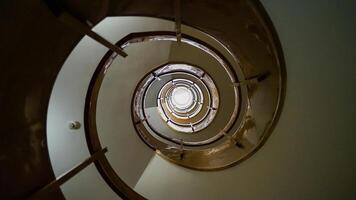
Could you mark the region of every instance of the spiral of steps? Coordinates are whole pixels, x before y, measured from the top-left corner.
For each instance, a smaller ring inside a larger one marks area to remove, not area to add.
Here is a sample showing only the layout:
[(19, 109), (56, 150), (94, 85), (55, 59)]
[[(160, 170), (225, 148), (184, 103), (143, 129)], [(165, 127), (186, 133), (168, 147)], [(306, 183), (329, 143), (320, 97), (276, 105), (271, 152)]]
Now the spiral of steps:
[(2, 27), (1, 46), (0, 101), (2, 126), (0, 152), (0, 199), (156, 199), (160, 200), (201, 199), (207, 200), (226, 199), (355, 199), (354, 124), (355, 96), (353, 90), (355, 64), (352, 54), (355, 50), (355, 3), (351, 1), (330, 1), (232, 0), (221, 1), (207, 0), (91, 0), (45, 0), (13, 1), (3, 0), (0, 7), (0, 19)]
[[(59, 153), (56, 146), (59, 139), (52, 123), (58, 123), (58, 114), (56, 110), (66, 101), (56, 101), (60, 96), (75, 104), (79, 103), (83, 105), (63, 111), (68, 116), (82, 113), (85, 129), (84, 140), (67, 142), (67, 146), (87, 148), (94, 153), (104, 147), (108, 148), (104, 162), (100, 162), (100, 174), (113, 185), (122, 183), (135, 190), (146, 184), (144, 177), (152, 172), (147, 171), (153, 160), (157, 159), (194, 170), (222, 170), (235, 165), (255, 153), (271, 132), (271, 127), (279, 110), (283, 89), (283, 68), (279, 65), (273, 65), (274, 57), (268, 57), (270, 64), (251, 74), (245, 74), (241, 56), (235, 54), (217, 39), (198, 29), (182, 24), (182, 34), (179, 42), (176, 35), (174, 22), (162, 19), (146, 17), (110, 17), (101, 22), (92, 29), (109, 39), (123, 50), (128, 56), (124, 58), (115, 52), (106, 50), (89, 38), (84, 38), (69, 56), (58, 77), (52, 93), (48, 116), (49, 150), (52, 162), (57, 163), (64, 154), (71, 160), (76, 160), (76, 154)], [(74, 81), (66, 79), (68, 72), (73, 76), (84, 77)], [(62, 135), (60, 140), (70, 141), (71, 135)], [(264, 106), (259, 108), (262, 94), (270, 93), (263, 98)], [(116, 174), (120, 181), (111, 178), (109, 174)], [(78, 87), (83, 87), (83, 91), (78, 95)], [(130, 26), (124, 30), (115, 27)], [(63, 87), (71, 82), (72, 88)], [(55, 172), (58, 165), (54, 164)], [(78, 103), (74, 102), (78, 96)]]

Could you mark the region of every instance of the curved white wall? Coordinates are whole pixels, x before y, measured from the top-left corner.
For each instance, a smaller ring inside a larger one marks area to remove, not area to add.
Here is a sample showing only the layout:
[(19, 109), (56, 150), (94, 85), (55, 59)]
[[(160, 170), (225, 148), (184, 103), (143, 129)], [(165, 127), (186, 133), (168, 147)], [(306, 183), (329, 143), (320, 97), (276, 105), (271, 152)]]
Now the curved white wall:
[[(70, 54), (63, 66), (57, 78), (51, 95), (47, 118), (47, 138), (50, 158), (56, 176), (58, 176), (80, 163), (90, 156), (86, 142), (83, 124), (85, 99), (87, 90), (91, 77), (103, 56), (109, 50), (88, 37), (84, 37)], [(115, 116), (119, 112), (123, 112), (121, 107), (117, 106), (103, 112), (110, 113), (100, 118), (99, 122), (106, 121), (109, 126), (99, 127), (107, 133), (104, 138), (106, 142), (103, 147), (108, 146), (108, 151), (106, 155), (111, 162), (120, 169), (120, 176), (129, 186), (134, 187), (140, 176), (153, 155), (155, 153), (143, 143), (134, 130), (127, 130), (127, 127), (123, 127), (128, 120)], [(120, 39), (132, 32), (149, 31), (174, 31), (174, 23), (164, 20), (158, 20), (153, 18), (127, 17), (110, 17), (105, 19), (93, 29), (110, 41), (115, 43)], [(104, 181), (93, 164), (61, 187), (66, 199), (117, 199), (117, 196)], [(124, 105), (120, 100), (120, 95), (132, 93), (131, 89), (123, 87), (124, 80), (116, 80), (115, 84), (110, 84), (110, 80), (104, 83), (112, 86), (106, 90), (112, 90), (114, 95), (104, 101), (103, 103), (113, 105), (113, 101), (117, 101), (117, 105)], [(77, 120), (83, 125), (79, 130), (70, 130), (68, 127), (68, 121)], [(129, 68), (119, 66), (116, 70), (129, 70)], [(168, 58), (169, 52), (164, 55), (159, 55)], [(131, 124), (131, 117), (128, 122)], [(119, 57), (116, 59), (125, 59)], [(111, 121), (118, 120), (118, 122)]]

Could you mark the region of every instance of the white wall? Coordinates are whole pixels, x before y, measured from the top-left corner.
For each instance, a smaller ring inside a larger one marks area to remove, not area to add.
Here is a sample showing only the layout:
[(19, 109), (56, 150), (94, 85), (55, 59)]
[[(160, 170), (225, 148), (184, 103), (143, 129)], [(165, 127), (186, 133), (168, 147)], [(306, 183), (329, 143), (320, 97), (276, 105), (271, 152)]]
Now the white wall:
[[(47, 117), (47, 139), (51, 164), (57, 177), (64, 173), (90, 156), (86, 142), (83, 124), (85, 97), (90, 80), (95, 69), (108, 49), (88, 37), (84, 37), (75, 48), (65, 62), (57, 78), (51, 95)], [(115, 169), (120, 173), (120, 177), (131, 187), (135, 185), (154, 152), (144, 144), (131, 127), (132, 125), (130, 114), (130, 102), (122, 102), (120, 97), (129, 95), (129, 91), (133, 92), (132, 88), (127, 87), (128, 85), (135, 86), (127, 80), (111, 78), (103, 82), (104, 86), (103, 93), (109, 97), (99, 99), (98, 104), (107, 104), (107, 107), (98, 106), (97, 113), (101, 114), (98, 121), (99, 135), (103, 147), (108, 147), (107, 157)], [(144, 31), (174, 31), (174, 24), (168, 21), (149, 18), (109, 17), (105, 19), (93, 29), (113, 43), (130, 33)], [(99, 174), (94, 165), (91, 165), (61, 187), (66, 199), (118, 199), (117, 195), (112, 191)], [(120, 65), (113, 64), (110, 76), (133, 69), (128, 67), (123, 58), (118, 57), (115, 61)], [(79, 130), (69, 130), (68, 123), (74, 119), (80, 122), (82, 126)], [(130, 62), (133, 68), (135, 64), (142, 67), (145, 59), (139, 60), (136, 55), (136, 62)], [(164, 54), (157, 52), (157, 57), (169, 57), (169, 51)], [(129, 51), (133, 54), (144, 54), (140, 52)], [(118, 113), (127, 113), (118, 117)], [(150, 51), (145, 48), (140, 51)], [(136, 73), (141, 69), (136, 67)]]

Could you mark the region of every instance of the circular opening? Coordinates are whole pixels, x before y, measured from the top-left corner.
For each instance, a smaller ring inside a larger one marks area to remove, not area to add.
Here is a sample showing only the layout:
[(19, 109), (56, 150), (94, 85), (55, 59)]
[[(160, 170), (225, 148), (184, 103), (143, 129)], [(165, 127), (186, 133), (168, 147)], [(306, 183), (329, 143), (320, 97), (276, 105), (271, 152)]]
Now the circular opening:
[[(208, 127), (214, 119), (217, 113), (219, 102), (219, 94), (215, 85), (211, 77), (204, 71), (198, 67), (185, 63), (168, 63), (148, 73), (144, 79), (140, 82), (133, 100), (133, 107), (134, 121), (137, 126), (144, 125), (145, 132), (155, 135), (164, 140), (168, 139), (170, 141), (186, 144), (200, 145), (200, 143), (210, 142), (210, 138), (214, 137), (218, 133), (214, 131), (209, 134), (201, 134), (199, 132)], [(187, 137), (182, 138), (182, 133), (198, 133), (205, 136)]]
[(187, 88), (182, 86), (180, 86), (173, 89), (171, 98), (173, 106), (180, 109), (186, 109), (190, 107), (193, 103), (194, 101), (193, 97), (193, 93)]

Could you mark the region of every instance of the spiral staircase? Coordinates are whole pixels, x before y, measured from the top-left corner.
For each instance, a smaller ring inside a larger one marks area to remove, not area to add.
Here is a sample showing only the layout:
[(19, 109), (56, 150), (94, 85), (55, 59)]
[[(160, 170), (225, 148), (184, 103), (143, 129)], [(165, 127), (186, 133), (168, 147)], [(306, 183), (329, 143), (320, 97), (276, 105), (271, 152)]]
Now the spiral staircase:
[[(19, 15), (21, 20), (38, 21), (22, 26), (32, 28), (27, 41), (28, 55), (22, 61), (21, 54), (8, 53), (17, 58), (17, 67), (27, 62), (32, 67), (21, 72), (8, 68), (2, 76), (5, 83), (15, 79), (14, 85), (4, 89), (4, 113), (16, 107), (18, 109), (3, 120), (9, 124), (7, 133), (2, 133), (4, 153), (0, 154), (2, 163), (0, 197), (7, 199), (240, 199), (294, 199), (337, 198), (350, 199), (355, 198), (353, 169), (355, 165), (354, 158), (352, 116), (355, 110), (353, 93), (341, 89), (351, 85), (355, 72), (349, 52), (355, 52), (353, 36), (356, 29), (346, 25), (355, 22), (351, 11), (355, 3), (335, 3), (319, 9), (320, 2), (248, 1), (187, 1), (183, 0), (131, 1), (47, 1), (24, 2), (19, 8), (10, 7), (16, 3), (4, 3), (4, 7), (25, 11), (29, 8), (39, 11), (31, 16), (26, 12)], [(3, 42), (14, 48), (16, 42)], [(341, 71), (333, 67), (341, 63)], [(19, 88), (13, 96), (7, 95)], [(325, 16), (333, 16), (327, 22)], [(328, 25), (336, 26), (328, 31)], [(11, 135), (18, 132), (18, 137)]]

